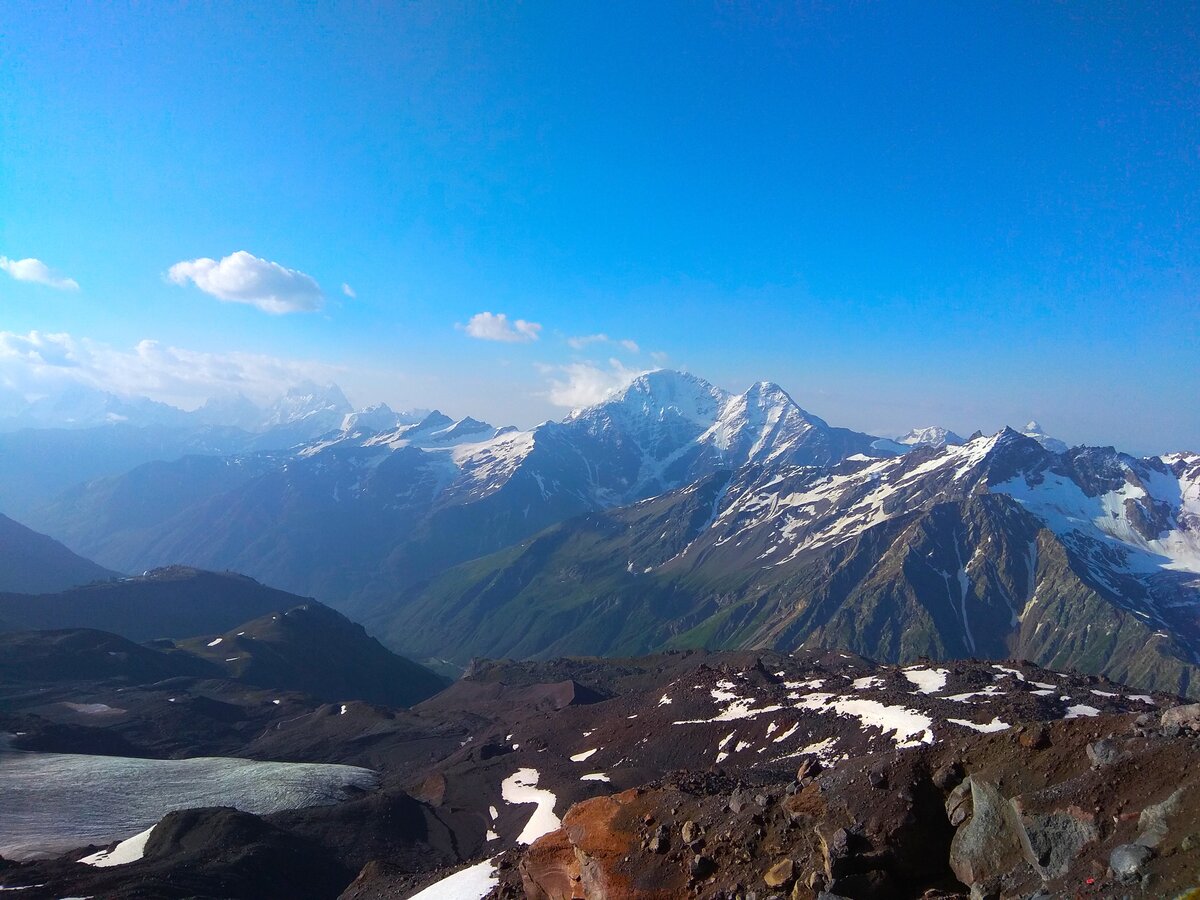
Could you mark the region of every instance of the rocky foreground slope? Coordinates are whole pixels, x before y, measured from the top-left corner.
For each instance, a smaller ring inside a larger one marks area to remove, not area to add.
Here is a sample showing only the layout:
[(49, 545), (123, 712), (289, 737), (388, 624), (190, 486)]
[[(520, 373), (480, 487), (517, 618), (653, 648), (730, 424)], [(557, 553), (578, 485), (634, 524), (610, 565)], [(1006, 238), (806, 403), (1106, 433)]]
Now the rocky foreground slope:
[[(61, 859), (27, 861), (0, 870), (0, 884), (32, 898), (70, 896), (439, 898), (718, 897), (848, 898), (991, 896), (1170, 896), (1200, 884), (1200, 711), (1166, 695), (1140, 693), (1101, 678), (1067, 675), (1016, 662), (880, 665), (841, 651), (709, 654), (691, 651), (634, 659), (479, 663), (467, 677), (408, 711), (359, 702), (321, 703), (305, 696), (192, 675), (157, 681), (158, 673), (81, 687), (70, 697), (24, 684), (6, 692), (7, 728), (34, 732), (38, 749), (99, 748), (107, 733), (153, 756), (169, 708), (174, 756), (221, 754), (262, 759), (349, 763), (380, 772), (379, 788), (342, 804), (256, 816), (215, 809), (172, 814), (150, 832), (139, 859), (100, 869), (76, 861), (103, 848), (85, 846)], [(112, 708), (118, 715), (88, 717), (82, 709)]]

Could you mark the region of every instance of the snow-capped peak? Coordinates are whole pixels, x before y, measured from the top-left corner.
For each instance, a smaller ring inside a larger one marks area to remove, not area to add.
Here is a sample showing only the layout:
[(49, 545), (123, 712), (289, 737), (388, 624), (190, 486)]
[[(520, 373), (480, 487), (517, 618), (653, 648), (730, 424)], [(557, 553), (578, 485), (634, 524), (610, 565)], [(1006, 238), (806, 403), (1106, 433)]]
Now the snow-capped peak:
[(802, 410), (786, 391), (774, 383), (764, 381), (754, 385), (742, 394), (729, 397), (716, 421), (700, 439), (700, 443), (711, 445), (727, 461), (740, 463), (773, 459), (788, 451), (797, 439), (813, 428), (828, 429), (826, 422)]
[(1046, 449), (1055, 453), (1062, 453), (1067, 451), (1068, 447), (1066, 443), (1048, 435), (1037, 420), (1030, 419), (1020, 431), (1024, 435), (1037, 441)]
[(268, 409), (265, 424), (269, 426), (294, 423), (323, 414), (327, 415), (334, 414), (340, 417), (352, 412), (352, 408), (341, 389), (335, 384), (321, 386), (311, 382), (304, 382), (291, 388)]
[(340, 430), (347, 433), (356, 431), (363, 432), (383, 432), (393, 430), (403, 425), (415, 424), (430, 414), (428, 410), (415, 410), (407, 412), (395, 412), (385, 403), (379, 403), (345, 415)]
[(644, 373), (635, 378), (624, 388), (600, 403), (572, 412), (565, 421), (612, 419), (638, 419), (656, 421), (673, 419), (691, 422), (706, 428), (712, 424), (729, 397), (728, 393), (697, 376), (673, 370), (660, 369)]
[(965, 439), (956, 433), (942, 426), (927, 426), (910, 430), (907, 434), (896, 438), (896, 443), (908, 446), (925, 446), (939, 448), (949, 445), (960, 445), (966, 443)]

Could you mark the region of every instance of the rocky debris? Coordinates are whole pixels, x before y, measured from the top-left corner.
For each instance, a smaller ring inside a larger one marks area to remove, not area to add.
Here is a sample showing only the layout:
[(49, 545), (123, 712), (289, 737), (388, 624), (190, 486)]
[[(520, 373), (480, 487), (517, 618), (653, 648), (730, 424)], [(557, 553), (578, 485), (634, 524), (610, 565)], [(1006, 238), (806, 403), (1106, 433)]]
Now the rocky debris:
[(1165, 801), (1145, 807), (1138, 816), (1138, 829), (1140, 833), (1136, 843), (1151, 848), (1157, 848), (1169, 834), (1169, 820), (1180, 812), (1182, 802), (1186, 794), (1185, 788), (1178, 788)]
[[(960, 662), (903, 668), (826, 651), (789, 655), (676, 653), (635, 660), (570, 660), (479, 664), (476, 675), (410, 712), (354, 703), (346, 708), (221, 682), (179, 678), (165, 685), (22, 691), (41, 705), (0, 712), (0, 729), (25, 730), (28, 722), (67, 723), (60, 701), (117, 704), (128, 713), (95, 730), (144, 747), (161, 729), (185, 736), (161, 747), (189, 756), (209, 753), (361, 764), (382, 771), (382, 791), (341, 805), (266, 817), (266, 824), (340, 869), (355, 898), (403, 896), (472, 861), (497, 858), (501, 882), (491, 900), (598, 897), (811, 900), (822, 894), (865, 900), (976, 895), (1110, 895), (1118, 889), (1106, 863), (1114, 846), (1136, 843), (1155, 848), (1142, 873), (1164, 897), (1188, 887), (1186, 865), (1200, 839), (1200, 738), (1180, 712), (1163, 720), (1168, 698), (1139, 696), (1101, 680), (1051, 673), (1023, 663)], [(516, 845), (533, 807), (504, 799), (500, 785), (521, 768), (536, 769), (562, 826), (529, 846)], [(4, 869), (0, 884), (51, 883), (58, 897), (93, 894), (73, 863), (45, 862)], [(192, 892), (215, 891), (233, 857), (219, 854)], [(787, 859), (792, 877), (772, 887), (765, 876)], [(121, 873), (139, 884), (138, 863)]]
[[(728, 784), (729, 775), (676, 773), (637, 795), (633, 834), (618, 841), (603, 858), (582, 848), (604, 840), (589, 834), (571, 855), (591, 860), (630, 899), (651, 896), (633, 882), (631, 872), (646, 872), (649, 884), (679, 885), (682, 896), (768, 900), (836, 896), (865, 900), (928, 897), (1023, 898), (1110, 894), (1147, 877), (1158, 895), (1171, 896), (1192, 885), (1183, 847), (1200, 847), (1200, 804), (1191, 799), (1200, 791), (1200, 774), (1192, 766), (1200, 746), (1186, 735), (1140, 734), (1131, 718), (1082, 718), (1046, 724), (1047, 737), (1034, 748), (1005, 734), (981, 734), (956, 743), (841, 760), (801, 786), (796, 779)], [(654, 854), (643, 844), (655, 829), (673, 822), (682, 846)], [(1111, 871), (1105, 863), (1115, 847), (1126, 844), (1146, 847), (1118, 855)], [(1121, 860), (1133, 853), (1138, 871), (1131, 877)], [(887, 773), (887, 788), (875, 787), (876, 773)], [(1157, 852), (1140, 842), (1158, 840)], [(546, 893), (555, 900), (573, 895)], [(561, 836), (546, 841), (558, 847)]]
[(1200, 732), (1200, 702), (1172, 707), (1164, 711), (1161, 716), (1161, 723), (1164, 728), (1174, 728), (1185, 729), (1195, 732)]

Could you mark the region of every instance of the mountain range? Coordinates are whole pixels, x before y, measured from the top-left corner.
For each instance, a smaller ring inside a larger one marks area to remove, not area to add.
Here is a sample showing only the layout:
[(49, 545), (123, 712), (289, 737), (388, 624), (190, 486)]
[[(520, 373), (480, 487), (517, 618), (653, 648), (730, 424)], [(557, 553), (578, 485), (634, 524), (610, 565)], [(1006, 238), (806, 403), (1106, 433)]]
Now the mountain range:
[(118, 475), (147, 462), (177, 459), (186, 455), (222, 456), (284, 449), (314, 440), (327, 432), (355, 428), (360, 421), (378, 430), (421, 420), (427, 411), (395, 412), (383, 404), (355, 411), (337, 386), (302, 382), (263, 407), (238, 394), (215, 397), (190, 412), (142, 397), (129, 397), (80, 385), (30, 401), (17, 394), (4, 404), (0, 416), (0, 509), (19, 518), (72, 485), (104, 476)]
[[(240, 571), (286, 590), (319, 598), (352, 614), (393, 648), (416, 658), (462, 667), (474, 656), (545, 656), (562, 653), (642, 653), (670, 647), (847, 647), (882, 660), (1021, 655), (1043, 664), (1102, 672), (1140, 686), (1195, 693), (1192, 672), (1200, 657), (1200, 549), (1200, 455), (1185, 453), (1137, 459), (1110, 448), (1065, 448), (1036, 424), (963, 438), (941, 427), (923, 428), (895, 440), (831, 426), (768, 381), (733, 395), (693, 375), (661, 370), (643, 375), (605, 401), (526, 431), (433, 413), (405, 422), (383, 408), (348, 415), (313, 439), (280, 449), (254, 449), (154, 461), (77, 485), (25, 515), (25, 521), (108, 568), (132, 572), (174, 563)], [(326, 408), (315, 394), (298, 408)]]

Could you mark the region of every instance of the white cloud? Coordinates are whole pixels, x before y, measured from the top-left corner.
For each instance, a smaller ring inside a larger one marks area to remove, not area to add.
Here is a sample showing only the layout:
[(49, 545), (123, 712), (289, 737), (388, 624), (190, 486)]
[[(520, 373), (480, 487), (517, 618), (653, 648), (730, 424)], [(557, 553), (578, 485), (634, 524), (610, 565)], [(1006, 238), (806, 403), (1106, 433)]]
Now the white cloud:
[(606, 343), (610, 340), (607, 335), (603, 333), (589, 335), (568, 337), (566, 342), (572, 349), (581, 350), (594, 343)]
[(356, 291), (347, 283), (342, 283), (341, 288), (342, 293), (347, 297), (352, 299), (357, 297)]
[(536, 341), (542, 328), (540, 324), (520, 319), (509, 322), (507, 315), (503, 313), (496, 314), (485, 311), (472, 316), (465, 326), (460, 326), (469, 336), (483, 340), (506, 342), (527, 342)]
[(0, 270), (6, 271), (14, 280), (37, 283), (61, 290), (79, 290), (79, 285), (74, 279), (63, 277), (49, 268), (45, 263), (35, 258), (30, 258), (15, 260), (0, 255)]
[(551, 403), (557, 406), (576, 409), (601, 402), (626, 386), (639, 375), (644, 373), (644, 369), (626, 367), (619, 359), (609, 359), (607, 368), (593, 362), (582, 362), (553, 367), (543, 367), (542, 372), (549, 377), (550, 386), (547, 396)]
[(652, 351), (650, 354), (655, 363), (660, 366), (665, 364), (669, 357), (667, 353), (662, 351)]
[(76, 383), (120, 394), (145, 396), (183, 408), (194, 408), (211, 396), (239, 392), (260, 403), (270, 401), (291, 386), (305, 380), (327, 383), (343, 372), (340, 368), (320, 363), (239, 352), (216, 353), (179, 348), (151, 340), (142, 340), (128, 350), (64, 333), (30, 332), (26, 334), (0, 332), (0, 383), (31, 397), (48, 394)]
[(273, 315), (320, 310), (324, 299), (318, 283), (307, 274), (255, 256), (242, 249), (218, 261), (208, 258), (201, 258), (177, 263), (168, 270), (167, 277), (176, 284), (183, 285), (191, 281), (202, 291), (223, 301), (249, 304)]
[(0, 360), (16, 360), (28, 366), (65, 368), (79, 365), (75, 341), (67, 333), (45, 333), (35, 330), (25, 335), (8, 332), (0, 332)]
[(640, 346), (634, 341), (629, 339), (617, 340), (610, 338), (606, 333), (595, 333), (597, 334), (567, 337), (566, 342), (572, 349), (582, 350), (593, 344), (611, 344), (619, 346), (632, 353), (640, 353)]

